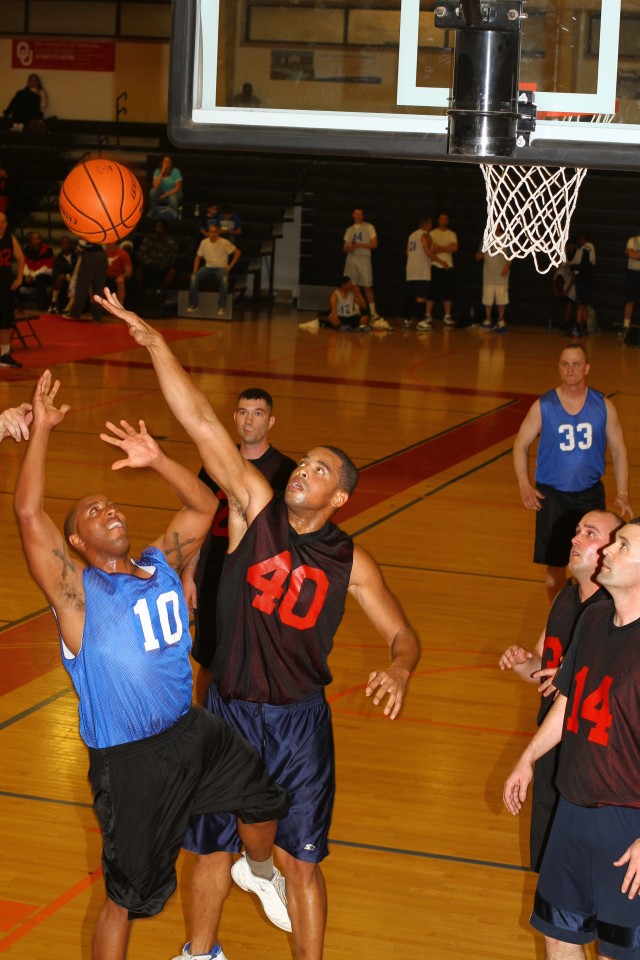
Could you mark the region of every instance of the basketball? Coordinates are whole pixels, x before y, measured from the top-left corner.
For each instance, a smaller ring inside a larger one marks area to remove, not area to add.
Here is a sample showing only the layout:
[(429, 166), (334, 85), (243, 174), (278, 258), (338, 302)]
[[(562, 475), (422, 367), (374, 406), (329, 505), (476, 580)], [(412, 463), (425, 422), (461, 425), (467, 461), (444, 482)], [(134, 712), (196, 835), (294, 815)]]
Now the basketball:
[(142, 189), (135, 175), (126, 167), (110, 159), (89, 159), (76, 165), (64, 180), (59, 197), (59, 208), (66, 227), (76, 235), (90, 242), (101, 244), (120, 241), (133, 230), (142, 215), (143, 205)]

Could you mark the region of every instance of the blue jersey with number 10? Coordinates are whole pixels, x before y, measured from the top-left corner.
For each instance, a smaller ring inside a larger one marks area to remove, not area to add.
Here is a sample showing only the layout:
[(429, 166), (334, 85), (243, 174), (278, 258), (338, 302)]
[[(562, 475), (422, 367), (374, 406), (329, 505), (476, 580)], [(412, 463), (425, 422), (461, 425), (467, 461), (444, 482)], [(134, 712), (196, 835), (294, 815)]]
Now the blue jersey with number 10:
[(588, 387), (585, 403), (578, 414), (569, 414), (562, 405), (554, 388), (540, 398), (542, 422), (536, 469), (536, 482), (549, 485), (562, 492), (575, 492), (587, 490), (600, 481), (605, 470), (606, 432), (607, 411), (603, 394)]
[(62, 641), (63, 663), (70, 675), (79, 697), (80, 735), (89, 747), (104, 748), (153, 736), (174, 725), (190, 709), (192, 696), (192, 674), (189, 656), (191, 642), (188, 613), (179, 577), (159, 549), (147, 547), (137, 564), (152, 573), (149, 579), (127, 574), (111, 574), (94, 567), (85, 568), (83, 575), (86, 609), (81, 649), (75, 658)]

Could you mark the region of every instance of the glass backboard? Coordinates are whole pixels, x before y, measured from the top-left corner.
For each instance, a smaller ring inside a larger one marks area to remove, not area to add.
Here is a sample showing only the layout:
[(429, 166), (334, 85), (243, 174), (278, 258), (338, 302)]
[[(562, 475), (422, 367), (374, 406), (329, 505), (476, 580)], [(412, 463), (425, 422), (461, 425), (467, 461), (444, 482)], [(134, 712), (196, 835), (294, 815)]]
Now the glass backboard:
[[(169, 133), (175, 144), (188, 146), (447, 159), (446, 139), (456, 31), (435, 26), (434, 3), (421, 0), (174, 0)], [(539, 115), (531, 145), (518, 150), (514, 162), (640, 169), (640, 0), (526, 0), (522, 32), (521, 85), (533, 91)], [(556, 114), (580, 114), (585, 122), (595, 115), (614, 115), (609, 123), (571, 122)]]

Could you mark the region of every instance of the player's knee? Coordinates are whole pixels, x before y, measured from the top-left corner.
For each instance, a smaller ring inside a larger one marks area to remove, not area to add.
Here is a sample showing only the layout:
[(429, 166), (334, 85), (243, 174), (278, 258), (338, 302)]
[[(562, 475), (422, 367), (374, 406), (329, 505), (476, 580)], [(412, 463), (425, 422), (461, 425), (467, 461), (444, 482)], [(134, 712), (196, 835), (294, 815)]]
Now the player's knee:
[(284, 855), (281, 851), (278, 856), (288, 884), (298, 887), (313, 886), (318, 882), (320, 875), (320, 864), (297, 860), (293, 857), (289, 855)]

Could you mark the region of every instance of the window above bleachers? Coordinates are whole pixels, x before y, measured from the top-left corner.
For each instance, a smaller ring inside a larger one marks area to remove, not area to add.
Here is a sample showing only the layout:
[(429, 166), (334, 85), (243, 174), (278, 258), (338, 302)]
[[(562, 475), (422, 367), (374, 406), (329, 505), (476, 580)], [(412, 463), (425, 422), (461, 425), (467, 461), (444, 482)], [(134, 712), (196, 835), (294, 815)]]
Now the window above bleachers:
[(0, 22), (0, 35), (104, 37), (122, 39), (169, 39), (171, 24), (171, 0), (12, 0), (4, 5)]

